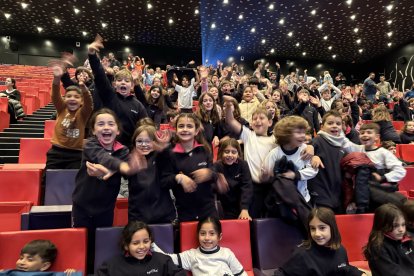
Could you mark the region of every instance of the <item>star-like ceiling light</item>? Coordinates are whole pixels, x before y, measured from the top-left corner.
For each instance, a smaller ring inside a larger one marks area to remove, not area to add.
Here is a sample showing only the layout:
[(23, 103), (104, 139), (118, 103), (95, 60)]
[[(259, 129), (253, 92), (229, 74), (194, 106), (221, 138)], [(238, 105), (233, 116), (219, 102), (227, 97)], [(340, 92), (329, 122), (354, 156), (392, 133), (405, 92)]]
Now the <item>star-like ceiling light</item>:
[(242, 20), (243, 18), (243, 14), (240, 14), (238, 17), (239, 20)]
[(124, 35), (125, 40), (129, 40), (131, 38), (127, 35)]
[(302, 55), (305, 56), (306, 56), (307, 53), (306, 52), (302, 52)]
[(328, 50), (332, 50), (332, 46), (330, 46), (329, 45)]
[(282, 25), (286, 22), (285, 21), (283, 18), (279, 20), (279, 24)]
[(390, 37), (393, 35), (393, 32), (391, 31), (387, 33), (387, 36)]
[(228, 4), (230, 2), (227, 0), (223, 0), (223, 4)]
[(75, 7), (74, 6), (74, 10), (75, 14), (81, 13), (80, 12), (80, 10)]
[(263, 38), (261, 41), (262, 44), (265, 44), (266, 42), (265, 38), (264, 40)]
[(310, 12), (312, 14), (310, 15), (315, 15), (316, 14), (316, 10), (315, 9)]
[(28, 6), (28, 4), (23, 2), (22, 1), (21, 5), (23, 9), (26, 9)]
[(301, 46), (300, 45), (300, 43), (298, 42), (294, 45), (297, 47)]
[(150, 10), (153, 8), (152, 4), (150, 3), (147, 4), (147, 9)]
[(85, 36), (87, 36), (88, 33), (86, 31), (82, 31), (82, 35)]
[(227, 41), (230, 39), (229, 35), (226, 35), (225, 38), (226, 42)]
[(102, 1), (103, 0), (96, 0), (97, 4), (100, 4)]
[(356, 15), (351, 15), (350, 18), (351, 20), (355, 20), (356, 19)]
[(273, 10), (274, 8), (274, 4), (270, 4), (268, 8), (269, 10)]
[(386, 9), (389, 11), (391, 11), (393, 9), (393, 5), (391, 4), (387, 6), (386, 5)]
[(237, 51), (240, 51), (241, 50), (241, 46), (237, 46)]
[(251, 28), (250, 32), (253, 33), (257, 32), (255, 31), (257, 30), (253, 27), (254, 28)]
[(361, 39), (357, 39), (356, 42), (358, 44), (362, 43), (361, 42)]
[(43, 31), (43, 28), (41, 27), (37, 27), (37, 29), (39, 33)]
[(387, 20), (387, 24), (390, 25), (391, 25), (393, 21), (391, 20)]
[(211, 29), (215, 29), (216, 28), (216, 24), (214, 23), (211, 24)]
[(171, 17), (168, 21), (168, 22), (170, 25), (174, 23), (173, 19)]
[(233, 57), (229, 57), (228, 60), (229, 62), (233, 62), (234, 60), (234, 58)]
[(386, 44), (388, 45), (386, 46), (391, 47), (392, 45), (392, 43), (390, 42)]
[(103, 22), (102, 23), (101, 22), (102, 28), (106, 28), (108, 24)]
[(58, 24), (59, 24), (61, 20), (58, 18), (54, 18), (55, 23)]
[(358, 52), (361, 53), (363, 52), (363, 49), (359, 49)]
[(335, 54), (331, 56), (333, 57), (332, 58), (334, 59), (338, 56)]
[(321, 24), (320, 22), (317, 26), (318, 29), (321, 29), (323, 26), (322, 22)]
[(355, 28), (353, 30), (356, 34), (357, 32), (358, 34), (359, 28)]
[(293, 35), (293, 32), (289, 32), (287, 35), (290, 37), (294, 36)]
[(5, 18), (8, 19), (12, 16), (11, 15), (10, 13), (4, 13)]
[(347, 5), (351, 5), (352, 4), (352, 0), (347, 0), (346, 3)]
[(199, 10), (197, 9), (196, 8), (194, 13), (197, 14), (195, 15), (199, 14)]
[(274, 53), (275, 51), (273, 47), (270, 51), (270, 53)]
[(328, 39), (328, 36), (324, 36), (323, 39), (326, 40)]

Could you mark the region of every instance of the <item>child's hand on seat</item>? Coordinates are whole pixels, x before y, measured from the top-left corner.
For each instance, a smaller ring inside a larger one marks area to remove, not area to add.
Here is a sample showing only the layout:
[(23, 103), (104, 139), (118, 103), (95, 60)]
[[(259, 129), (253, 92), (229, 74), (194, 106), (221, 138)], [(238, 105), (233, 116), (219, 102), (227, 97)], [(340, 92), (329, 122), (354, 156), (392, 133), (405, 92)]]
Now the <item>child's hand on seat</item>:
[(77, 271), (75, 269), (69, 268), (68, 270), (67, 268), (64, 272), (67, 276), (71, 276), (73, 272), (74, 273)]
[(252, 219), (249, 214), (247, 209), (242, 209), (240, 214), (238, 218), (239, 219), (243, 219), (247, 220), (252, 221)]

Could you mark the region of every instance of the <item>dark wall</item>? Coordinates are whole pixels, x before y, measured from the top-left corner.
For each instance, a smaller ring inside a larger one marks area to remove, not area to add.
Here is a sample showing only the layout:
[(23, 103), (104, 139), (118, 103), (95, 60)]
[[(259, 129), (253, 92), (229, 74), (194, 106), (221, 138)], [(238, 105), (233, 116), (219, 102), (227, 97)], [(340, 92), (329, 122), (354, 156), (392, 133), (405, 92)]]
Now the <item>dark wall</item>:
[[(87, 45), (92, 41), (81, 41), (69, 39), (40, 37), (18, 36), (12, 36), (9, 42), (4, 36), (0, 41), (0, 63), (13, 64), (38, 65), (47, 65), (49, 58), (56, 58), (60, 57), (61, 52), (67, 51), (72, 52), (78, 57), (79, 63), (83, 63), (87, 57)], [(167, 64), (183, 66), (191, 60), (201, 60), (201, 51), (198, 49), (180, 49), (168, 47), (152, 46), (146, 46), (123, 43), (113, 43), (107, 42), (103, 51), (104, 55), (111, 51), (121, 60), (128, 55), (128, 50), (141, 57), (144, 57), (147, 63), (151, 65), (163, 65)], [(79, 47), (75, 44), (79, 41)]]

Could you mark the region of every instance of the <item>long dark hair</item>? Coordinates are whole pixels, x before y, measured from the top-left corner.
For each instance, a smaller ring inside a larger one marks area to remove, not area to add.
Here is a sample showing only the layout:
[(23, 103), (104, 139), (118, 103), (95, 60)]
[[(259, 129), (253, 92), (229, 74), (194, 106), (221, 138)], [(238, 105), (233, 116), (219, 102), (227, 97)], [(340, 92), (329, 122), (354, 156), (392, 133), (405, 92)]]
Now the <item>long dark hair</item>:
[(120, 246), (122, 251), (125, 251), (125, 248), (128, 247), (131, 241), (133, 236), (137, 231), (142, 230), (146, 230), (152, 243), (153, 241), (154, 243), (153, 235), (151, 230), (147, 224), (141, 221), (130, 221), (124, 228), (121, 235), (120, 242)]

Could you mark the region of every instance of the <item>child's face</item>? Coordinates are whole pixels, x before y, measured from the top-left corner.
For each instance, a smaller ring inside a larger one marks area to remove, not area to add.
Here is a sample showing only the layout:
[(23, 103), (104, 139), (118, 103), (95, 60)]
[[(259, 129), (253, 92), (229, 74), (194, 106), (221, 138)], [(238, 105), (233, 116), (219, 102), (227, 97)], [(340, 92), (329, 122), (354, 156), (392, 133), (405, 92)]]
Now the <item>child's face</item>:
[(245, 89), (243, 93), (243, 100), (247, 102), (250, 102), (253, 98), (253, 96), (252, 89), (249, 87)]
[(317, 218), (315, 217), (310, 221), (309, 225), (309, 229), (311, 236), (312, 240), (317, 244), (321, 246), (328, 246), (330, 242), (331, 238), (331, 229), (329, 225), (325, 223), (324, 223)]
[(303, 93), (298, 93), (298, 98), (301, 102), (305, 102), (305, 103), (309, 101), (309, 94), (307, 93), (301, 92)]
[(129, 95), (130, 94), (133, 87), (132, 80), (128, 77), (119, 77), (115, 79), (114, 85), (116, 92), (121, 94), (121, 95), (125, 97)]
[(158, 78), (154, 78), (153, 81), (153, 85), (157, 86), (161, 86), (161, 80)]
[(328, 90), (326, 90), (322, 92), (322, 97), (325, 101), (329, 101), (331, 98), (331, 92)]
[(83, 99), (81, 95), (76, 91), (69, 91), (65, 93), (64, 101), (66, 106), (69, 111), (74, 111), (78, 110), (81, 106), (83, 102)]
[(182, 81), (182, 86), (184, 87), (188, 87), (189, 86), (189, 82), (187, 78), (183, 78)]
[(213, 95), (214, 99), (218, 99), (218, 89), (215, 87), (213, 87), (208, 91)]
[(272, 117), (273, 118), (274, 118), (276, 111), (276, 110), (275, 106), (273, 102), (267, 102), (265, 108), (266, 106), (266, 110), (271, 113)]
[(128, 251), (131, 256), (139, 260), (143, 260), (150, 250), (151, 242), (148, 231), (145, 229), (141, 229), (134, 233), (132, 237), (131, 241), (128, 246), (125, 246), (124, 250)]
[(223, 85), (221, 89), (224, 94), (226, 94), (230, 93), (231, 88), (230, 84), (227, 83)]
[(395, 155), (396, 155), (396, 146), (391, 146), (388, 148), (386, 149), (388, 150)]
[(203, 106), (206, 111), (211, 111), (213, 109), (214, 105), (214, 99), (207, 95), (206, 94), (203, 98), (202, 103)]
[(113, 144), (115, 141), (117, 135), (119, 135), (119, 130), (116, 122), (114, 118), (111, 114), (100, 114), (96, 117), (96, 121), (95, 121), (93, 133), (104, 147), (106, 148), (104, 149), (112, 149)]
[(161, 93), (159, 89), (157, 88), (153, 88), (150, 93), (152, 98), (157, 99), (159, 98)]
[(342, 121), (341, 117), (329, 116), (328, 116), (325, 121), (321, 128), (324, 131), (331, 135), (335, 136), (339, 136), (341, 132), (342, 126)]
[(393, 230), (389, 233), (388, 234), (393, 238), (397, 240), (402, 240), (406, 232), (406, 225), (404, 217), (400, 216), (398, 218), (394, 219), (393, 226)]
[(280, 102), (280, 93), (278, 92), (274, 92), (272, 95), (272, 101), (276, 103)]
[(379, 134), (376, 134), (374, 130), (372, 129), (364, 129), (366, 130), (361, 130), (360, 133), (359, 137), (361, 142), (361, 145), (363, 145), (367, 148), (372, 148), (374, 145), (375, 147), (376, 140), (379, 139)]
[(409, 122), (407, 123), (406, 132), (411, 134), (414, 133), (414, 122)]
[(267, 133), (268, 129), (271, 125), (272, 121), (268, 119), (267, 115), (266, 115), (262, 113), (257, 113), (259, 114), (254, 114), (252, 117), (252, 121), (251, 126), (256, 135), (263, 136), (267, 136)]
[(305, 137), (305, 143), (307, 144), (311, 144), (312, 142), (312, 135), (308, 134), (306, 134)]
[(292, 147), (300, 147), (306, 140), (306, 130), (297, 128), (298, 129), (294, 129), (292, 133), (289, 145)]
[(196, 128), (194, 121), (190, 118), (186, 117), (182, 117), (178, 119), (176, 133), (178, 138), (181, 143), (189, 142), (193, 142), (196, 135), (197, 135), (198, 131)]
[(22, 253), (16, 263), (16, 270), (24, 271), (29, 272), (40, 271), (44, 271), (48, 269), (52, 263), (48, 262), (44, 262), (42, 258), (37, 254), (33, 255), (30, 255), (26, 253), (23, 254)]
[(232, 165), (235, 161), (236, 163), (238, 156), (239, 158), (238, 152), (236, 148), (230, 145), (228, 145), (223, 151), (222, 158), (222, 162), (227, 165)]
[(204, 249), (211, 249), (215, 248), (218, 244), (219, 240), (220, 241), (222, 237), (221, 233), (220, 236), (215, 229), (213, 223), (209, 222), (205, 222), (200, 229), (198, 237), (200, 246)]
[(150, 136), (149, 136), (147, 131), (143, 131), (136, 137), (135, 142), (136, 147), (140, 152), (141, 154), (146, 155), (147, 155), (153, 151), (153, 142), (154, 142)]

